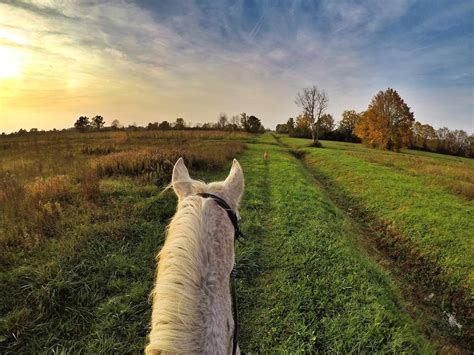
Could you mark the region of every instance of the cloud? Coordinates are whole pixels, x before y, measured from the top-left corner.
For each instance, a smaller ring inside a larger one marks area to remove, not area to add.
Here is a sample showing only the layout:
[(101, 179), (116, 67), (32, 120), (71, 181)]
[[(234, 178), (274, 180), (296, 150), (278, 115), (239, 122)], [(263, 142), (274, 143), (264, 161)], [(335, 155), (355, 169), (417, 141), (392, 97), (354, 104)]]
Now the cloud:
[[(344, 109), (364, 109), (376, 92), (389, 86), (402, 89), (410, 95), (409, 103), (420, 120), (437, 123), (447, 119), (446, 125), (472, 131), (473, 110), (472, 105), (472, 47), (466, 46), (466, 40), (472, 40), (473, 30), (465, 25), (473, 7), (468, 0), (438, 8), (419, 1), (363, 2), (341, 1), (248, 2), (244, 1), (119, 1), (94, 1), (72, 2), (68, 1), (0, 2), (0, 29), (26, 39), (29, 43), (19, 43), (0, 36), (0, 45), (12, 47), (25, 53), (26, 62), (22, 79), (15, 84), (15, 94), (4, 100), (2, 121), (16, 120), (34, 106), (36, 116), (54, 116), (54, 125), (67, 117), (69, 126), (75, 115), (100, 113), (129, 122), (141, 123), (183, 116), (193, 122), (215, 120), (219, 112), (237, 113), (245, 111), (258, 115), (270, 127), (298, 113), (293, 100), (297, 90), (303, 86), (316, 84), (326, 89), (330, 97), (329, 111), (338, 117)], [(438, 94), (446, 88), (446, 101), (459, 103), (455, 118), (449, 117)], [(48, 106), (57, 101), (56, 112)]]

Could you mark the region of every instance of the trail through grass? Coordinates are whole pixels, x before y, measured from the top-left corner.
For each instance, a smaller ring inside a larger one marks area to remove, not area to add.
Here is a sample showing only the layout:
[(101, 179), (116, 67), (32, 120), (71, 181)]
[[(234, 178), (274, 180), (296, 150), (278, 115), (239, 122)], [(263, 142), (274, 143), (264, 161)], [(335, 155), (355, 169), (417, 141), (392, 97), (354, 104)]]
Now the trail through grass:
[[(403, 159), (396, 153), (385, 152), (381, 153), (377, 151), (370, 155), (371, 150), (358, 145), (335, 142), (324, 142), (324, 149), (314, 149), (306, 147), (309, 141), (282, 137), (279, 139), (287, 145), (300, 148), (299, 154), (306, 153), (303, 160), (306, 166), (335, 202), (350, 215), (371, 230), (369, 238), (395, 262), (399, 275), (417, 289), (417, 298), (421, 306), (430, 308), (434, 315), (432, 325), (465, 347), (469, 347), (470, 329), (473, 329), (471, 309), (473, 283), (473, 224), (474, 210), (472, 202), (447, 190), (439, 184), (445, 177), (433, 184), (428, 182), (428, 177), (408, 173), (386, 163), (390, 159), (398, 165), (410, 163), (408, 158)], [(459, 164), (464, 163), (466, 171), (470, 169), (471, 163), (465, 159), (455, 159), (455, 167), (460, 168)], [(463, 327), (450, 326), (448, 320), (450, 314), (455, 316)], [(442, 155), (435, 164), (452, 164), (451, 159), (445, 159)], [(421, 164), (419, 169), (423, 170), (425, 166)], [(429, 159), (435, 159), (431, 153)]]
[[(239, 247), (238, 261), (242, 268), (239, 295), (242, 318), (242, 330), (241, 347), (244, 352), (262, 353), (275, 352), (337, 352), (341, 353), (362, 352), (427, 353), (431, 352), (430, 344), (422, 337), (413, 322), (402, 309), (398, 294), (386, 274), (369, 259), (356, 245), (347, 224), (347, 220), (312, 182), (309, 175), (299, 162), (267, 135), (257, 144), (251, 144), (241, 160), (245, 170), (247, 185), (242, 214), (245, 219), (245, 228), (251, 236), (246, 245)], [(264, 162), (262, 158), (264, 150), (270, 153), (270, 161)]]

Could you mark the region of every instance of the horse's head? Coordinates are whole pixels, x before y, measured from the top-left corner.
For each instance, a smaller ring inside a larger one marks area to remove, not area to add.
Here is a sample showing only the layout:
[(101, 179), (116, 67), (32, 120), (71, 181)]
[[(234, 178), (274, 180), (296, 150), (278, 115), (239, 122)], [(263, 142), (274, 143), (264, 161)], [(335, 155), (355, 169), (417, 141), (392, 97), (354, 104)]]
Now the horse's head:
[(182, 158), (174, 165), (171, 185), (178, 198), (178, 209), (169, 226), (165, 243), (161, 251), (156, 283), (153, 294), (152, 328), (150, 334), (150, 342), (146, 350), (147, 354), (156, 354), (161, 351), (183, 353), (236, 353), (236, 336), (232, 312), (231, 296), (229, 292), (230, 275), (234, 265), (235, 255), (234, 247), (235, 237), (239, 235), (237, 211), (244, 187), (244, 177), (240, 164), (234, 159), (230, 172), (226, 179), (220, 182), (205, 183), (191, 178)]
[(179, 158), (174, 167), (172, 177), (172, 186), (180, 201), (181, 200), (189, 196), (201, 193), (208, 193), (215, 194), (225, 200), (236, 212), (244, 189), (244, 177), (242, 169), (240, 165), (236, 159), (234, 159), (230, 172), (225, 181), (219, 182), (214, 182), (207, 184), (201, 181), (195, 180), (191, 178), (182, 158)]

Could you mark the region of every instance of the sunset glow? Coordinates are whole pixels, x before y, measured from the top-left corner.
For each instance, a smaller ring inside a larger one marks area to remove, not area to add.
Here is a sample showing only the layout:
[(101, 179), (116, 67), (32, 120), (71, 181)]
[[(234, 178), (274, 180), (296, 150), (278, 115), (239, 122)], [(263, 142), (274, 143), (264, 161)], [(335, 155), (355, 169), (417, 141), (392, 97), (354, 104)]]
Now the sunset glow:
[(7, 47), (0, 46), (0, 80), (7, 78), (12, 78), (16, 77), (20, 74), (21, 70), (21, 63), (22, 61), (20, 53)]
[(299, 113), (294, 101), (296, 92), (303, 87), (315, 84), (327, 91), (330, 100), (328, 110), (338, 121), (344, 109), (364, 110), (378, 90), (394, 87), (414, 111), (416, 119), (433, 125), (474, 131), (473, 82), (473, 29), (471, 17), (474, 5), (470, 0), (452, 2), (443, 7), (427, 1), (391, 1), (383, 4), (368, 0), (357, 3), (346, 1), (307, 1), (286, 3), (260, 2), (249, 4), (243, 1), (165, 2), (158, 1), (64, 2), (36, 1), (0, 3), (0, 133), (35, 127), (45, 129), (70, 127), (80, 115), (103, 115), (107, 123), (117, 118), (125, 125), (135, 122), (139, 125), (182, 117), (189, 123), (216, 121), (219, 113), (224, 112), (231, 116), (245, 111), (261, 118), (265, 126), (272, 127)]

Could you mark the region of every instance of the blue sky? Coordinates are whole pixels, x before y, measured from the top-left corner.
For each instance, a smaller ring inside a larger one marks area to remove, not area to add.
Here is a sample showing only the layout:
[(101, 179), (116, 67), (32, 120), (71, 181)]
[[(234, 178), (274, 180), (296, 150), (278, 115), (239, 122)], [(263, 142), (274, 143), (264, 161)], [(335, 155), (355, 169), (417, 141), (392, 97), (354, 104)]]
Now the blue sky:
[[(245, 111), (261, 118), (265, 126), (272, 127), (299, 113), (293, 99), (300, 88), (314, 84), (326, 90), (330, 98), (328, 111), (338, 120), (345, 109), (365, 110), (377, 91), (394, 87), (413, 110), (417, 120), (438, 127), (444, 126), (474, 132), (474, 1), (182, 1), (86, 1), (82, 2), (42, 1), (25, 2), (0, 0), (0, 44), (21, 52), (24, 66), (16, 83), (12, 77), (3, 87), (0, 130), (12, 130), (20, 127), (47, 126), (44, 128), (71, 126), (75, 116), (102, 114), (109, 122), (117, 117), (125, 124), (167, 120), (183, 117), (189, 122), (215, 121), (220, 111), (232, 115)], [(11, 92), (14, 84), (15, 94), (5, 94), (7, 87)]]

